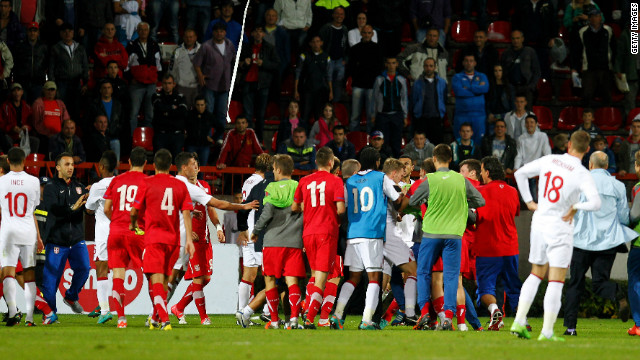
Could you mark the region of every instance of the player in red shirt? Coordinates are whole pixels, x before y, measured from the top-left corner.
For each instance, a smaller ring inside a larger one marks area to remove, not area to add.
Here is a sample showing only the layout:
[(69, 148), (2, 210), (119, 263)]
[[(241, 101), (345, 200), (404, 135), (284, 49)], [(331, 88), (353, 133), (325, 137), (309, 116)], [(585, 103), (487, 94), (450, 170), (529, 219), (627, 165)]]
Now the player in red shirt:
[[(172, 157), (169, 151), (161, 148), (155, 155), (154, 160), (156, 175), (144, 179), (134, 201), (130, 214), (131, 222), (129, 227), (132, 231), (138, 228), (137, 220), (139, 209), (145, 209), (145, 246), (143, 256), (143, 269), (146, 274), (150, 274), (150, 284), (153, 294), (153, 303), (156, 311), (162, 322), (161, 330), (171, 330), (166, 302), (167, 292), (165, 285), (167, 278), (171, 275), (173, 266), (179, 254), (180, 244), (180, 221), (179, 214), (182, 213), (186, 235), (184, 250), (192, 257), (195, 250), (192, 239), (191, 216), (193, 205), (185, 184), (168, 173), (172, 162)], [(157, 328), (152, 324), (149, 329)]]
[(333, 270), (337, 255), (338, 237), (338, 215), (345, 212), (344, 197), (344, 188), (341, 179), (331, 173), (334, 163), (334, 156), (332, 150), (327, 147), (320, 148), (316, 155), (317, 172), (302, 178), (296, 190), (292, 207), (292, 211), (304, 211), (303, 225), (303, 243), (312, 272), (314, 282), (307, 291), (310, 295), (309, 309), (304, 328), (315, 328), (315, 318), (320, 308), (324, 296), (335, 296), (338, 288), (332, 283), (325, 288), (329, 273)]
[(107, 244), (108, 260), (109, 267), (113, 272), (112, 296), (116, 305), (116, 310), (118, 317), (117, 328), (127, 328), (124, 305), (125, 295), (124, 281), (126, 269), (130, 262), (134, 267), (142, 268), (142, 257), (144, 245), (144, 228), (143, 211), (139, 211), (137, 220), (138, 228), (133, 232), (129, 230), (130, 218), (130, 212), (139, 189), (142, 185), (143, 179), (147, 177), (143, 172), (146, 161), (146, 150), (141, 147), (137, 147), (132, 150), (129, 160), (130, 170), (114, 178), (107, 189), (104, 196), (105, 200), (104, 209), (105, 215), (111, 220)]

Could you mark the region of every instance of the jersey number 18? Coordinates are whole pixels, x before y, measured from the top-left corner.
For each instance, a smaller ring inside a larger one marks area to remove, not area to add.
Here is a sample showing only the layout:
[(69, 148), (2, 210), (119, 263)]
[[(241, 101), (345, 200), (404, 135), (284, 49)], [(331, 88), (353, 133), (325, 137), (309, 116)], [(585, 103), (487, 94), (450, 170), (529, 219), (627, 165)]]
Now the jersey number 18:
[(553, 176), (552, 178), (552, 174), (550, 171), (544, 174), (544, 176), (546, 179), (544, 192), (542, 197), (546, 197), (551, 203), (556, 203), (560, 199), (560, 195), (559, 191), (563, 185), (563, 178), (559, 176)]

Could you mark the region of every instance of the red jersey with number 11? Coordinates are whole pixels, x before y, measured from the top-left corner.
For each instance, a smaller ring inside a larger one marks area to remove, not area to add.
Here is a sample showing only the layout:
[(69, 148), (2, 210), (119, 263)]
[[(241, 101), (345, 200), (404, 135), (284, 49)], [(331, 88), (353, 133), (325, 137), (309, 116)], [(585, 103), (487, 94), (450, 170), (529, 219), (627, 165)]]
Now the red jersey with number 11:
[(133, 205), (134, 208), (139, 209), (144, 208), (146, 217), (145, 230), (145, 245), (152, 244), (164, 244), (180, 246), (180, 219), (179, 214), (184, 210), (193, 211), (193, 205), (186, 186), (183, 182), (167, 174), (157, 174), (143, 180)]
[(304, 203), (303, 230), (303, 236), (319, 234), (321, 235), (326, 234), (333, 236), (338, 237), (338, 222), (336, 202), (340, 201), (344, 202), (344, 186), (342, 180), (336, 176), (326, 171), (319, 171), (301, 179), (294, 195), (294, 201), (297, 203)]
[[(110, 226), (110, 234), (129, 232), (130, 216), (130, 212), (142, 181), (148, 176), (143, 173), (135, 171), (129, 171), (117, 176), (112, 180), (105, 193), (104, 198), (112, 200), (112, 212)], [(139, 228), (144, 230), (144, 213), (140, 212), (137, 220)]]

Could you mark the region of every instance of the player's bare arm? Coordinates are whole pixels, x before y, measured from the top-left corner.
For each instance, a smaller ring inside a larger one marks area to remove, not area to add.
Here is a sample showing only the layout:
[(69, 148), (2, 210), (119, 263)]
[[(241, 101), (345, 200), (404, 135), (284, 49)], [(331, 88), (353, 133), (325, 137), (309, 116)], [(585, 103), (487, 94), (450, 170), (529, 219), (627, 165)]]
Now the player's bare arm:
[(90, 194), (86, 193), (78, 198), (77, 200), (71, 208), (72, 211), (75, 211), (79, 209), (86, 204), (86, 201), (89, 195)]
[(339, 201), (335, 203), (337, 204), (336, 205), (337, 215), (339, 215), (339, 216), (345, 213), (346, 211), (346, 207), (344, 201)]
[(223, 210), (229, 210), (233, 211), (238, 210), (253, 210), (258, 209), (260, 203), (256, 200), (246, 204), (241, 204), (231, 203), (227, 201), (216, 199), (213, 196), (207, 205)]
[(44, 250), (44, 246), (40, 233), (38, 223), (36, 218), (34, 216), (34, 221), (37, 234), (37, 251), (39, 252), (43, 250)]
[(224, 243), (227, 241), (226, 240), (222, 226), (217, 215), (217, 213), (213, 207), (207, 207), (207, 211), (209, 218), (211, 221), (216, 227), (217, 236), (219, 243)]
[(538, 207), (538, 204), (536, 202), (532, 201), (526, 203), (527, 207), (530, 211), (536, 211)]
[(112, 201), (111, 199), (107, 199), (105, 200), (104, 209), (104, 213), (106, 217), (110, 220), (113, 212), (112, 205)]
[(193, 243), (192, 234), (192, 229), (191, 210), (182, 210), (186, 235), (185, 252), (189, 254), (190, 258), (192, 258), (195, 252), (195, 248)]
[[(138, 216), (138, 211), (136, 208), (132, 208), (130, 212), (130, 220), (129, 229), (133, 231), (138, 228), (137, 220)], [(190, 223), (189, 226), (190, 228)]]
[(238, 240), (241, 245), (243, 246), (247, 246), (249, 241), (247, 231), (241, 231), (243, 232), (239, 232)]

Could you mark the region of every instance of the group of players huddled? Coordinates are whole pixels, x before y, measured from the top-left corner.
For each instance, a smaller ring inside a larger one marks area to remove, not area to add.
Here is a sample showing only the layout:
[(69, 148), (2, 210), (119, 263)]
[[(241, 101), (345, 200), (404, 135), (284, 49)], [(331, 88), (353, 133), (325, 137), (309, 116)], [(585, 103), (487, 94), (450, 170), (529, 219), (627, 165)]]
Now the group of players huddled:
[[(195, 154), (184, 152), (172, 159), (170, 152), (161, 149), (154, 156), (155, 176), (145, 176), (146, 154), (142, 148), (134, 148), (129, 158), (130, 170), (114, 177), (115, 158), (107, 151), (99, 162), (103, 179), (92, 185), (85, 206), (96, 213), (95, 259), (98, 279), (107, 279), (109, 269), (113, 272), (112, 290), (98, 286), (98, 307), (92, 312), (102, 324), (112, 319), (108, 297), (115, 299), (118, 328), (126, 328), (124, 276), (129, 262), (142, 269), (148, 281), (153, 311), (146, 322), (151, 329), (171, 330), (170, 313), (186, 324), (184, 308), (194, 300), (203, 325), (209, 325), (203, 289), (212, 275), (212, 249), (207, 220), (215, 225), (217, 241), (224, 242), (224, 231), (214, 209), (238, 211), (238, 228), (244, 268), (239, 288), (239, 308), (236, 314), (237, 323), (243, 327), (255, 325), (250, 317), (264, 305), (266, 329), (314, 329), (318, 326), (343, 330), (345, 309), (364, 272), (367, 276), (365, 304), (359, 330), (376, 330), (391, 325), (409, 325), (417, 329), (452, 330), (455, 316), (458, 330), (467, 331), (466, 315), (474, 330), (483, 330), (471, 301), (462, 284), (462, 276), (478, 283), (479, 302), (490, 311), (489, 331), (503, 328), (503, 309), (496, 304), (496, 282), (499, 274), (511, 307), (518, 312), (511, 331), (525, 338), (531, 338), (526, 316), (541, 279), (550, 267), (543, 328), (539, 340), (561, 340), (552, 333), (559, 308), (564, 276), (571, 257), (573, 225), (570, 221), (577, 210), (596, 211), (601, 202), (589, 172), (579, 162), (588, 149), (589, 135), (580, 130), (572, 135), (567, 155), (551, 155), (529, 163), (514, 174), (526, 206), (533, 211), (530, 261), (534, 269), (522, 288), (518, 276), (518, 239), (514, 221), (521, 207), (517, 190), (506, 183), (501, 163), (494, 157), (462, 162), (459, 173), (448, 169), (453, 154), (445, 143), (435, 147), (432, 158), (422, 162), (418, 181), (409, 179), (414, 166), (409, 158), (390, 158), (380, 165), (380, 154), (373, 148), (364, 148), (358, 160), (347, 160), (342, 165), (327, 146), (319, 149), (316, 156), (317, 171), (296, 181), (291, 178), (294, 166), (291, 156), (261, 154), (256, 160), (256, 173), (244, 181), (242, 205), (212, 198), (209, 185), (198, 178), (199, 166)], [(16, 324), (15, 277), (18, 260), (22, 263), (26, 301), (26, 325), (33, 325), (34, 304), (43, 303), (33, 281), (36, 252), (43, 247), (33, 213), (41, 198), (38, 180), (24, 172), (24, 153), (15, 147), (8, 153), (9, 173), (0, 178), (1, 223), (0, 239), (4, 294), (9, 310), (9, 324)], [(167, 302), (181, 278), (192, 281), (182, 299), (169, 309)], [(253, 283), (258, 267), (262, 267), (266, 289), (253, 295)], [(290, 315), (285, 322), (278, 315), (281, 293), (288, 296)], [(533, 202), (529, 187), (529, 178), (540, 176), (539, 203)], [(384, 313), (380, 308), (380, 298), (390, 288), (395, 299)], [(43, 324), (54, 322), (57, 317), (50, 309), (44, 308)], [(304, 298), (300, 286), (307, 276), (305, 260), (311, 269)], [(177, 167), (177, 176), (168, 174), (173, 161)], [(342, 275), (345, 280), (338, 295), (337, 291)], [(350, 271), (343, 275), (343, 263)]]

